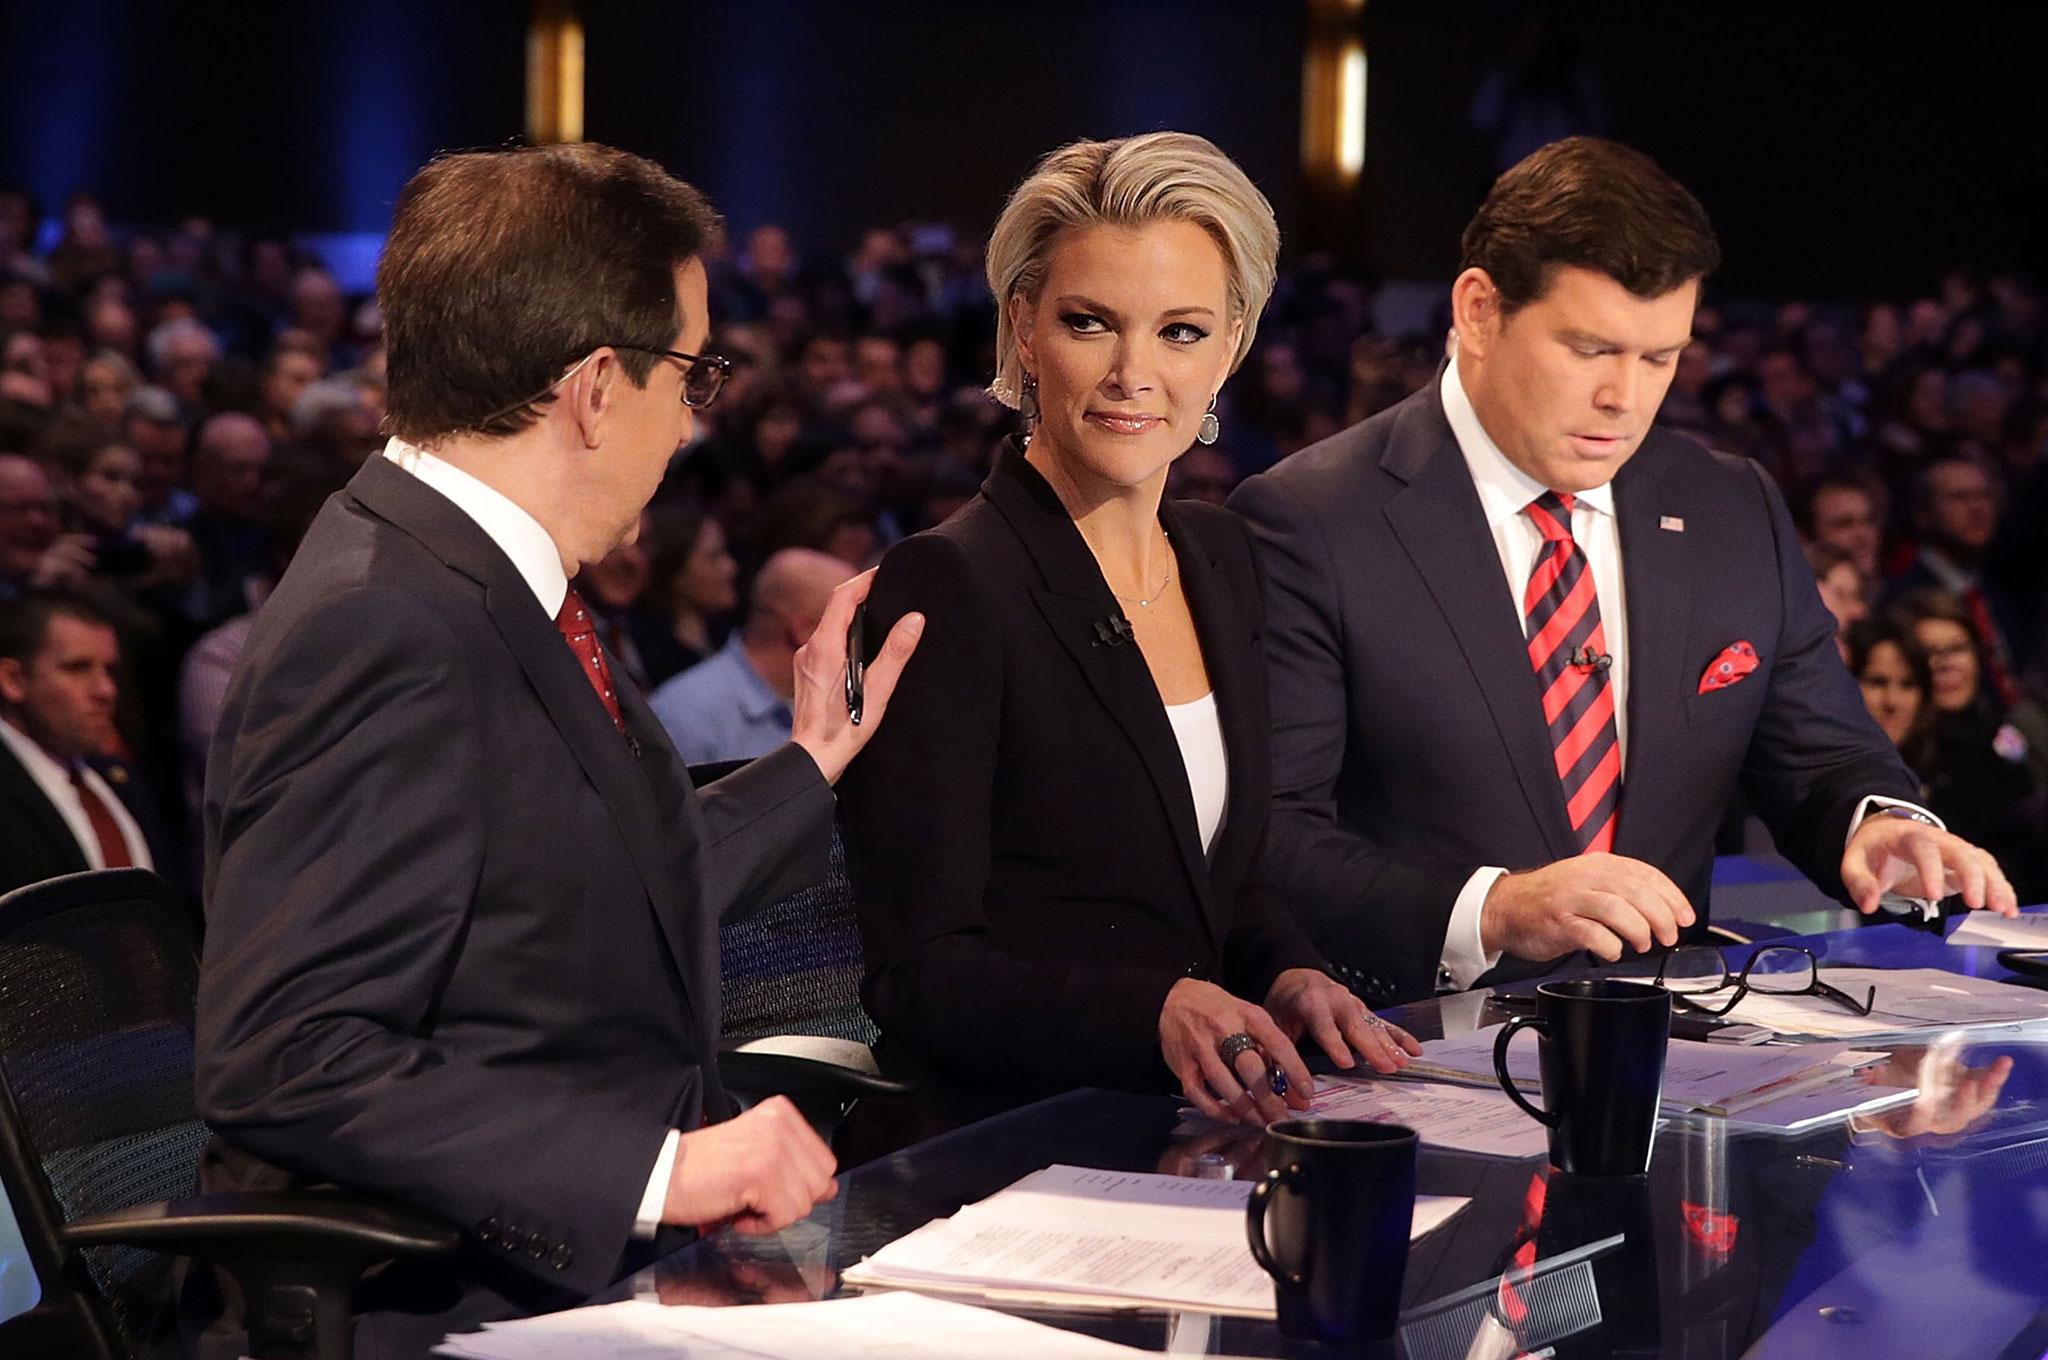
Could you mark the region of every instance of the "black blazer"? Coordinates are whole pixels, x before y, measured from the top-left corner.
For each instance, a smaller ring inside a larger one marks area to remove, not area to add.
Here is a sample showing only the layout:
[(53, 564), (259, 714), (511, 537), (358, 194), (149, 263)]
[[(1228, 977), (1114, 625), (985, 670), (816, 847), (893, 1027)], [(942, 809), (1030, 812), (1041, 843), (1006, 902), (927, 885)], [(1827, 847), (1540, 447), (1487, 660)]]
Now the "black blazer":
[(1158, 1087), (1169, 1083), (1156, 1028), (1167, 990), (1185, 975), (1213, 980), (1256, 1002), (1283, 968), (1324, 964), (1258, 877), (1270, 799), (1260, 593), (1249, 536), (1224, 511), (1183, 501), (1160, 507), (1216, 696), (1230, 768), (1226, 814), (1211, 854), (1203, 856), (1182, 755), (1144, 658), (1135, 643), (1106, 643), (1097, 625), (1120, 611), (1080, 533), (1047, 482), (1011, 447), (975, 499), (941, 526), (901, 542), (885, 557), (868, 605), (872, 641), (912, 608), (925, 613), (928, 625), (881, 729), (840, 786), (848, 860), (858, 896), (867, 970), (864, 998), (890, 1046), (900, 1045), (958, 1078), (1039, 1088), (1093, 1084)]
[[(1374, 1005), (1430, 995), (1454, 898), (1477, 866), (1530, 869), (1577, 853), (1525, 643), (1520, 605), (1506, 581), (1471, 477), (1433, 383), (1392, 409), (1301, 452), (1240, 486), (1229, 504), (1253, 526), (1267, 580), (1277, 804), (1272, 825), (1273, 877), (1315, 941)], [(1825, 890), (1840, 896), (1839, 863), (1854, 806), (1868, 793), (1913, 800), (1918, 785), (1869, 715), (1833, 644), (1834, 621), (1822, 605), (1781, 494), (1753, 461), (1711, 453), (1689, 439), (1655, 427), (1613, 482), (1625, 579), (1629, 681), (1625, 759), (1615, 852), (1661, 867), (1707, 920), (1715, 825), (1739, 785), (1788, 856)], [(1701, 695), (1698, 680), (1724, 647), (1746, 639), (1757, 649), (1759, 668), (1740, 683)], [(1506, 957), (1502, 975), (1537, 971), (1539, 965)]]
[[(629, 735), (619, 734), (549, 616), (503, 552), (451, 502), (379, 456), (323, 507), (285, 577), (256, 620), (211, 749), (205, 807), (208, 924), (198, 1003), (196, 1094), (201, 1114), (232, 1147), (308, 1181), (330, 1181), (395, 1196), (443, 1215), (471, 1236), (459, 1274), (535, 1304), (586, 1294), (612, 1282), (624, 1267), (631, 1227), (665, 1133), (726, 1112), (713, 1064), (719, 1025), (718, 918), (735, 903), (768, 901), (824, 876), (833, 796), (807, 754), (785, 747), (698, 796), (660, 725), (630, 685), (616, 687)], [(220, 1183), (256, 1183), (247, 1167), (227, 1157)]]
[[(87, 870), (90, 865), (69, 824), (7, 745), (0, 743), (0, 893), (58, 876)], [(122, 762), (91, 761), (136, 821), (159, 872), (174, 883), (182, 883), (182, 871), (165, 836), (151, 796), (131, 768)]]

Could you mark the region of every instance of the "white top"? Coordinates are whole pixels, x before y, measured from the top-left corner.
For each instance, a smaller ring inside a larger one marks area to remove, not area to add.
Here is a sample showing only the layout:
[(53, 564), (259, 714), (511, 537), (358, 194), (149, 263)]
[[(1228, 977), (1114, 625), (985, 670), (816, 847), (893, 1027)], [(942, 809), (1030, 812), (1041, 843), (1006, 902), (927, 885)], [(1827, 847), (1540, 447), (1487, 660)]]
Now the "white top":
[(1223, 822), (1228, 797), (1228, 760), (1213, 692), (1188, 703), (1164, 706), (1180, 749), (1193, 798), (1199, 836), (1205, 856), (1210, 851)]
[[(551, 621), (558, 615), (570, 587), (559, 549), (544, 527), (516, 503), (471, 474), (393, 436), (382, 455), (429, 486), (473, 520), (514, 565)], [(633, 1236), (652, 1238), (658, 1230), (667, 1190), (679, 1149), (679, 1131), (671, 1129), (665, 1138), (636, 1211)]]
[[(77, 842), (89, 867), (95, 870), (107, 868), (98, 837), (71, 778), (71, 771), (24, 733), (5, 720), (0, 720), (0, 739), (14, 755), (61, 816)], [(122, 801), (96, 770), (81, 763), (77, 767), (83, 782), (98, 795), (113, 817), (134, 866), (153, 870), (155, 866), (145, 837)]]

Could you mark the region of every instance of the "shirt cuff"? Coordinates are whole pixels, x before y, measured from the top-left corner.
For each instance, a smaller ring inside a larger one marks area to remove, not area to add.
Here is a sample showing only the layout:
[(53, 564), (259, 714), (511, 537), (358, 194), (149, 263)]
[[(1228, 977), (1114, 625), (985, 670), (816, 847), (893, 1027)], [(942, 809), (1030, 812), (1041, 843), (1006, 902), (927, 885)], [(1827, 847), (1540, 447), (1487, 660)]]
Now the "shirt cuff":
[(1447, 979), (1451, 990), (1466, 990), (1473, 986), (1481, 976), (1498, 964), (1501, 952), (1486, 952), (1482, 942), (1481, 919), (1484, 903), (1493, 886), (1508, 871), (1495, 867), (1483, 867), (1474, 871), (1461, 889), (1452, 906), (1440, 960), (1441, 977)]
[[(1928, 818), (1931, 823), (1943, 831), (1948, 830), (1944, 821), (1929, 809), (1909, 801), (1878, 795), (1868, 795), (1859, 802), (1849, 824), (1845, 845), (1852, 839), (1863, 822), (1876, 811), (1887, 808), (1904, 809)], [(1937, 911), (1937, 900), (1887, 892), (1880, 898), (1879, 907), (1927, 920), (1932, 919)]]
[(672, 1128), (667, 1134), (655, 1163), (637, 1212), (631, 1236), (639, 1240), (653, 1239), (661, 1227), (667, 1192), (679, 1151), (680, 1132)]

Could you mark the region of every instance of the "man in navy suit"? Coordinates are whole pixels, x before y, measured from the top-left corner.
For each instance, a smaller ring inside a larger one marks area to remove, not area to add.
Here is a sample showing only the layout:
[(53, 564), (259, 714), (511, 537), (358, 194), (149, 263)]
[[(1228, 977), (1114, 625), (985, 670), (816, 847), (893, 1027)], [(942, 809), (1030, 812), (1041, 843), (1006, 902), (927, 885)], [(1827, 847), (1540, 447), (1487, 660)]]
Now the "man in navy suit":
[(127, 765), (106, 755), (116, 742), (115, 713), (119, 691), (120, 646), (112, 620), (87, 597), (53, 590), (36, 590), (0, 604), (0, 892), (61, 875), (108, 867), (154, 868), (171, 874), (151, 797)]
[(703, 352), (709, 332), (704, 259), (718, 247), (719, 221), (698, 193), (641, 158), (588, 144), (444, 157), (419, 172), (401, 194), (378, 277), (389, 346), (389, 442), (322, 511), (254, 625), (212, 743), (204, 807), (208, 928), (198, 996), (196, 1098), (221, 1142), (209, 1166), (209, 1186), (335, 1181), (438, 1211), (466, 1234), (453, 1272), (380, 1280), (356, 1353), (420, 1352), (446, 1332), (507, 1311), (559, 1306), (606, 1286), (665, 1246), (663, 1229), (773, 1231), (832, 1194), (833, 1157), (787, 1101), (774, 1099), (734, 1118), (717, 1076), (720, 918), (824, 877), (836, 780), (876, 726), (920, 623), (893, 632), (868, 670), (866, 724), (852, 724), (841, 685), (847, 632), (866, 577), (839, 589), (796, 667), (792, 741), (699, 795), (657, 720), (606, 654), (570, 579), (634, 536), (644, 507), (727, 367)]
[(2013, 912), (2013, 892), (1993, 861), (1913, 804), (1919, 785), (1862, 707), (1779, 491), (1760, 468), (1652, 426), (1719, 249), (1699, 202), (1640, 153), (1602, 139), (1572, 138), (1540, 149), (1500, 178), (1464, 234), (1464, 266), (1451, 291), (1455, 336), (1439, 383), (1243, 484), (1230, 503), (1256, 531), (1268, 580), (1276, 807), (1269, 838), (1270, 877), (1347, 980), (1373, 1005), (1537, 971), (1580, 949), (1607, 961), (1696, 934), (1706, 920), (1715, 824), (1739, 785), (1785, 851), (1823, 889), (1871, 912), (1889, 888)]

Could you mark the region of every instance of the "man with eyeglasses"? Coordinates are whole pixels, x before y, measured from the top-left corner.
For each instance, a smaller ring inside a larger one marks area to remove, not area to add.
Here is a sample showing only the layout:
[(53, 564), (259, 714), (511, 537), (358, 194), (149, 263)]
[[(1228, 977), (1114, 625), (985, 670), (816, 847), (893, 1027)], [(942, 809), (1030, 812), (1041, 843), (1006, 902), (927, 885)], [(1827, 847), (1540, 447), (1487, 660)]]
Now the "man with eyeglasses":
[(218, 1135), (209, 1185), (328, 1181), (392, 1195), (440, 1213), (466, 1234), (453, 1294), (444, 1268), (382, 1280), (358, 1347), (410, 1354), (489, 1316), (560, 1305), (590, 1294), (677, 1243), (664, 1227), (772, 1232), (832, 1194), (833, 1157), (786, 1101), (771, 1100), (733, 1119), (717, 1077), (719, 918), (823, 878), (835, 781), (875, 729), (920, 626), (897, 630), (867, 671), (865, 723), (852, 724), (841, 682), (844, 640), (866, 577), (834, 591), (815, 640), (795, 659), (792, 741), (699, 796), (653, 713), (617, 672), (570, 580), (636, 534), (643, 508), (727, 371), (702, 350), (707, 334), (705, 257), (719, 244), (719, 219), (697, 192), (639, 157), (588, 144), (444, 157), (419, 172), (401, 194), (378, 279), (389, 344), (389, 445), (326, 505), (254, 626), (211, 748), (205, 804), (208, 928), (199, 999), (197, 1099)]

